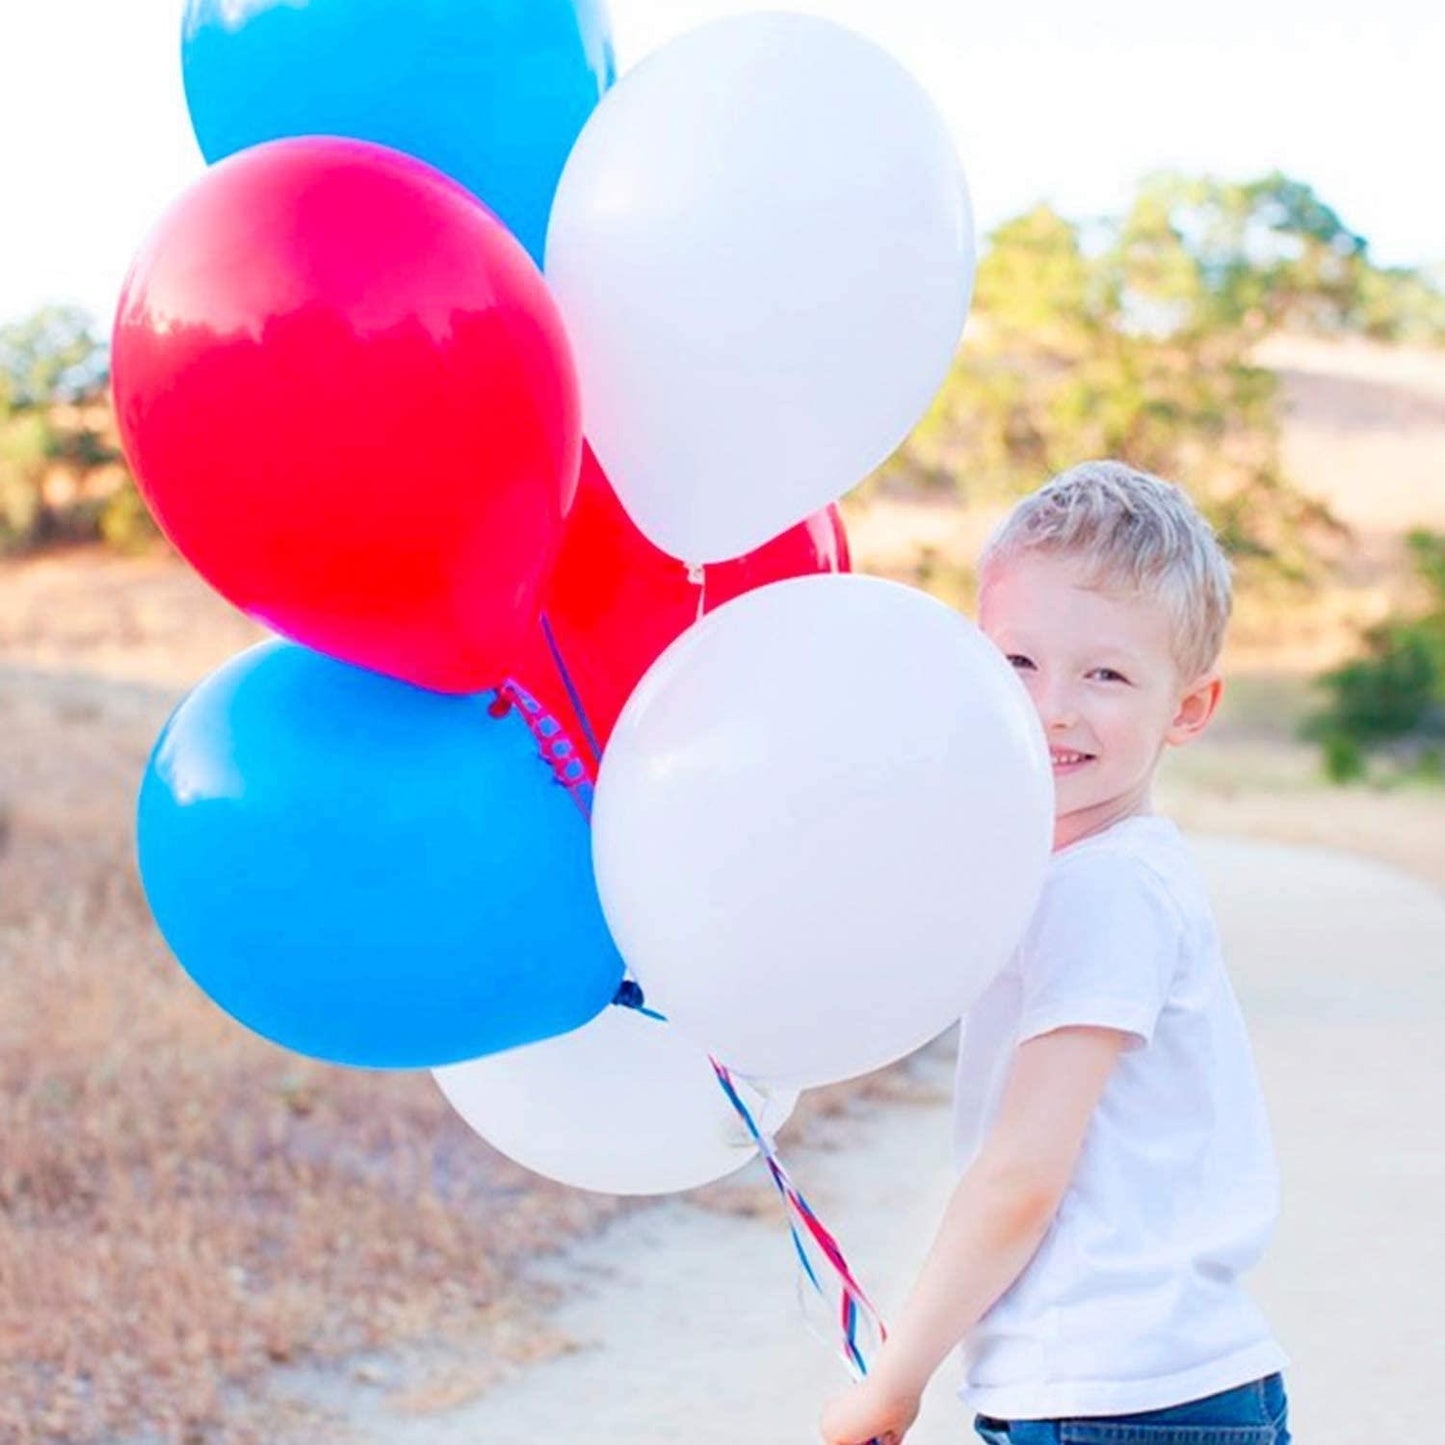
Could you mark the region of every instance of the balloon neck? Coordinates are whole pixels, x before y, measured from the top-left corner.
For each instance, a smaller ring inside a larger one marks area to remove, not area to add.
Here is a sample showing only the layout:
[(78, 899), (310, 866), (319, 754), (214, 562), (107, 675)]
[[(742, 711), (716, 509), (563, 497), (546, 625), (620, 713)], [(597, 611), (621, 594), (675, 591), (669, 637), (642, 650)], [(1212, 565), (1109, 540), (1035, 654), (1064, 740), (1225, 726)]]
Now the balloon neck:
[(494, 719), (500, 719), (509, 715), (513, 707), (513, 703), (504, 690), (498, 690), (492, 701), (487, 708), (488, 715)]
[(698, 589), (697, 608), (694, 619), (694, 623), (700, 622), (706, 612), (706, 601), (707, 597), (705, 564), (697, 563), (687, 563), (687, 574), (689, 583)]

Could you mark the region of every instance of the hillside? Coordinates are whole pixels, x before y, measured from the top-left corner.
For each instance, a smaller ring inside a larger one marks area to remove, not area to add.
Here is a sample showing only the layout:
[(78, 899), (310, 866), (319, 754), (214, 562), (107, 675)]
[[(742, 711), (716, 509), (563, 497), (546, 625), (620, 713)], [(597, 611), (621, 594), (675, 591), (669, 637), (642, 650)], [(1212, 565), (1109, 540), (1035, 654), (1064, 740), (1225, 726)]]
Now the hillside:
[[(1284, 461), (1291, 479), (1305, 492), (1328, 503), (1354, 534), (1337, 555), (1333, 576), (1312, 597), (1243, 598), (1232, 633), (1227, 662), (1244, 671), (1316, 672), (1351, 651), (1356, 627), (1374, 620), (1409, 594), (1402, 537), (1413, 525), (1445, 529), (1445, 352), (1351, 341), (1330, 343), (1281, 336), (1262, 349), (1257, 359), (1279, 375), (1282, 384)], [(930, 585), (959, 602), (969, 600), (967, 568), (1001, 508), (962, 508), (950, 496), (915, 499), (888, 497), (848, 507), (850, 534), (858, 566)]]

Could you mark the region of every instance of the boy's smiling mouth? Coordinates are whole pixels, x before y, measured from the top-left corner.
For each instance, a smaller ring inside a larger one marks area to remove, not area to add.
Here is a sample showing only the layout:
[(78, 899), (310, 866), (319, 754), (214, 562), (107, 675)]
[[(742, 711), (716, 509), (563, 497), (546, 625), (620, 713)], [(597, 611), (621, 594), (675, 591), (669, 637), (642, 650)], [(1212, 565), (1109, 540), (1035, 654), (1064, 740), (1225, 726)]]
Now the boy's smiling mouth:
[(1058, 748), (1050, 747), (1050, 756), (1053, 767), (1056, 772), (1069, 772), (1078, 769), (1093, 759), (1093, 755)]

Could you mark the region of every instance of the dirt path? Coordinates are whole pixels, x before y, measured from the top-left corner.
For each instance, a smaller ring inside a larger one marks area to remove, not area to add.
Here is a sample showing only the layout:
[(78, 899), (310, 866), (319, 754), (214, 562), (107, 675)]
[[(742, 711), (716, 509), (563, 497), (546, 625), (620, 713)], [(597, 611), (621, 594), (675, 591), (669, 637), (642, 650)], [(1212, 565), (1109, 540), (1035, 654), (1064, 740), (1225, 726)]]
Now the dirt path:
[[(1296, 1437), (1310, 1445), (1360, 1445), (1383, 1438), (1423, 1438), (1434, 1409), (1440, 1321), (1430, 1283), (1445, 1272), (1439, 1220), (1445, 1216), (1445, 1150), (1438, 1110), (1445, 1093), (1445, 894), (1427, 884), (1352, 854), (1203, 837), (1195, 844), (1213, 887), (1236, 982), (1250, 1020), (1285, 1170), (1285, 1219), (1256, 1289), (1293, 1358)], [(679, 1198), (619, 1224), (545, 1271), (569, 1291), (553, 1322), (576, 1348), (497, 1382), (472, 1400), (431, 1410), (399, 1401), (391, 1362), (370, 1360), (345, 1373), (291, 1374), (283, 1391), (336, 1412), (354, 1440), (390, 1445), (589, 1445), (812, 1441), (818, 1406), (846, 1377), (806, 1328), (795, 1300), (786, 1241), (774, 1209), (730, 1215)], [(948, 1192), (946, 1104), (934, 1101), (875, 1108), (840, 1122), (817, 1145), (794, 1152), (789, 1164), (886, 1312), (895, 1309)], [(909, 1445), (942, 1445), (971, 1438), (945, 1369), (936, 1380)], [(949, 1059), (937, 1049), (923, 1062), (923, 1080), (946, 1090)]]

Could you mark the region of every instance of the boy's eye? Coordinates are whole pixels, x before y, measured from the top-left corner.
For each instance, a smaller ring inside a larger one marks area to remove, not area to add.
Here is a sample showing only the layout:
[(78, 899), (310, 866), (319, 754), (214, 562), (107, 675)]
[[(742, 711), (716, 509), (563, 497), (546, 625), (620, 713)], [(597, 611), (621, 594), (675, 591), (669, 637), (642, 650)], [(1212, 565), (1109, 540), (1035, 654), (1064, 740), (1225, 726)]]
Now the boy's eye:
[(1107, 680), (1116, 680), (1127, 683), (1128, 679), (1114, 669), (1105, 667), (1095, 669), (1095, 673)]
[(1032, 668), (1033, 664), (1028, 657), (1017, 654), (1007, 654), (1007, 660), (1014, 668), (1027, 667)]

